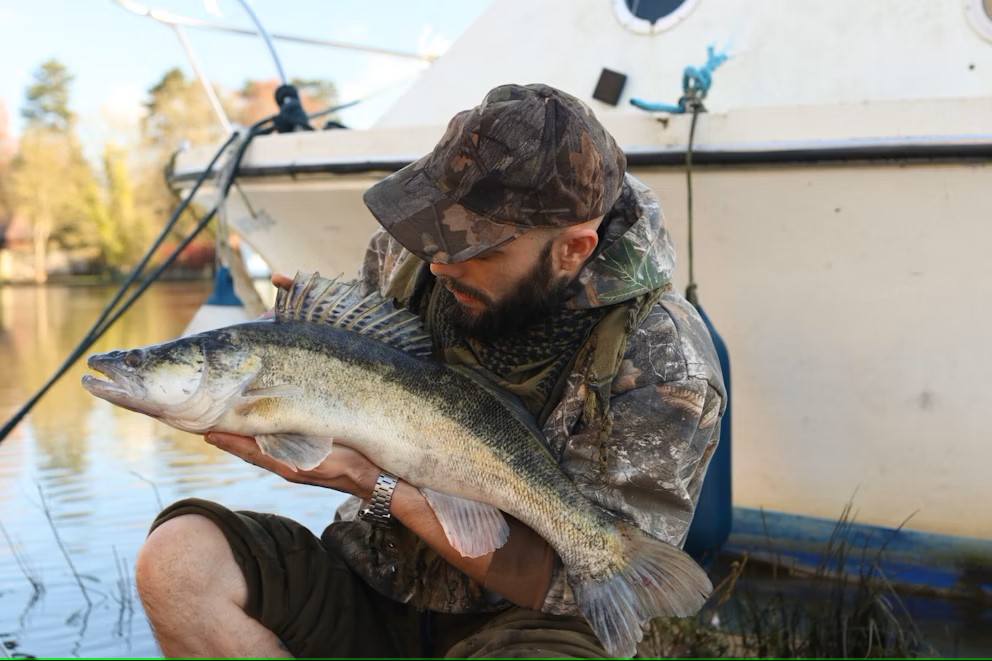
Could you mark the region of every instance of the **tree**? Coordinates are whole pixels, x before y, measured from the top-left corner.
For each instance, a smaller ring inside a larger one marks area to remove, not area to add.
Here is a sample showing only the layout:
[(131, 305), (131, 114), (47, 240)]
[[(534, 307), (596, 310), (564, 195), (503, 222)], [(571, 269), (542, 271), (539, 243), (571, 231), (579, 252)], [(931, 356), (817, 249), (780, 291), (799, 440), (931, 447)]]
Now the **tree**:
[(23, 118), (33, 126), (46, 128), (65, 133), (70, 132), (75, 122), (75, 114), (69, 109), (70, 86), (75, 77), (67, 71), (66, 67), (57, 60), (52, 59), (43, 63), (34, 74), (34, 82), (26, 89), (26, 103), (21, 112)]
[(14, 210), (28, 218), (32, 225), (35, 261), (35, 279), (41, 283), (47, 278), (46, 267), (48, 244), (53, 239), (68, 249), (96, 245), (98, 241), (96, 217), (103, 213), (99, 185), (83, 154), (81, 146), (74, 132), (74, 115), (69, 108), (70, 86), (73, 77), (57, 60), (49, 60), (41, 65), (26, 93), (26, 101), (20, 112), (27, 121), (12, 168), (9, 192)]
[(179, 68), (173, 68), (166, 72), (160, 81), (148, 91), (149, 99), (145, 104), (147, 115), (142, 119), (141, 132), (144, 145), (152, 149), (158, 161), (163, 155), (168, 158), (184, 143), (196, 146), (212, 144), (227, 136), (214, 114), (203, 90), (198, 82), (187, 78)]
[(0, 226), (12, 216), (12, 207), (9, 190), (10, 164), (13, 152), (13, 147), (8, 131), (8, 119), (6, 109), (2, 101), (0, 101)]
[[(166, 179), (168, 167), (175, 153), (184, 145), (197, 146), (217, 144), (226, 136), (212, 110), (204, 92), (197, 81), (187, 78), (179, 68), (173, 68), (166, 72), (157, 84), (148, 90), (147, 113), (141, 123), (141, 152), (145, 158), (136, 165), (137, 169), (135, 193), (137, 208), (149, 218), (164, 222), (178, 202)], [(176, 228), (179, 234), (191, 229), (190, 215)]]
[(104, 261), (111, 266), (119, 268), (133, 265), (140, 256), (150, 240), (152, 220), (147, 213), (137, 207), (135, 196), (135, 190), (124, 149), (109, 142), (104, 148), (103, 160), (107, 197), (106, 214), (100, 217), (98, 228)]

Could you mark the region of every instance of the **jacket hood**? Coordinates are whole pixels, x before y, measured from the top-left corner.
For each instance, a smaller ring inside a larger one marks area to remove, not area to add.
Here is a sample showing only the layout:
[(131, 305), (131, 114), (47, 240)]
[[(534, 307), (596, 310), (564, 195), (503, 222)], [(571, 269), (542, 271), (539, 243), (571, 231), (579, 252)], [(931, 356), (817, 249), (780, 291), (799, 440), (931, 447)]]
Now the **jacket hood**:
[(578, 277), (580, 288), (566, 303), (567, 307), (580, 309), (601, 307), (620, 303), (668, 284), (673, 276), (675, 260), (675, 251), (663, 222), (660, 203), (653, 191), (627, 173), (619, 198), (607, 217), (609, 222), (603, 244), (596, 257), (583, 268)]

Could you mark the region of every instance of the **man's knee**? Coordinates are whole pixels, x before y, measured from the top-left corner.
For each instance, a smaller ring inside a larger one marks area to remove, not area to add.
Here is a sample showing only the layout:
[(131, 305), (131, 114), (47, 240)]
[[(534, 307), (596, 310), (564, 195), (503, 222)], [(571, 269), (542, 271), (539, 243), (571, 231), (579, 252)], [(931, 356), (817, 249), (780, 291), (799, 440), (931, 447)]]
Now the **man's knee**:
[(167, 520), (153, 530), (143, 544), (136, 559), (135, 570), (136, 587), (143, 601), (180, 603), (185, 595), (195, 594), (199, 595), (225, 593), (237, 602), (244, 599), (244, 579), (221, 529), (207, 517), (195, 514), (186, 514)]

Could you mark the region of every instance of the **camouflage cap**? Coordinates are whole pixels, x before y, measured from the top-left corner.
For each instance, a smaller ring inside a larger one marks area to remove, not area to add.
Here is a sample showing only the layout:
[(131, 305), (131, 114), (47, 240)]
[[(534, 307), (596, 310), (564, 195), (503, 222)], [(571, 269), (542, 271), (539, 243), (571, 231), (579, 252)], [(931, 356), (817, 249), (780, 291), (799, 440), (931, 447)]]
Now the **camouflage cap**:
[(384, 228), (406, 248), (425, 260), (447, 264), (475, 257), (535, 227), (562, 227), (605, 215), (619, 196), (626, 166), (624, 153), (583, 102), (546, 84), (524, 85), (504, 85), (491, 90), (479, 106), (456, 114), (434, 151), (370, 187), (364, 195), (365, 203)]

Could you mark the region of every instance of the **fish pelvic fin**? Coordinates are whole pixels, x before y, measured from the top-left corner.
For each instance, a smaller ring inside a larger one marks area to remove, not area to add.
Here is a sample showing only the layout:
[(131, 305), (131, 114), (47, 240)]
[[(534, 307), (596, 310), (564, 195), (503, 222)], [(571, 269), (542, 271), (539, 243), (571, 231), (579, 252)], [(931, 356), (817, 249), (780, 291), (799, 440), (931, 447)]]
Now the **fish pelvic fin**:
[(465, 557), (478, 557), (495, 550), (500, 547), (507, 541), (509, 534), (509, 527), (501, 511), (492, 505), (455, 496), (426, 488), (420, 488), (434, 511), (452, 547)]
[(570, 576), (570, 583), (577, 605), (610, 655), (618, 657), (632, 657), (643, 634), (641, 624), (659, 616), (689, 617), (698, 613), (712, 591), (712, 585), (705, 571), (685, 552), (665, 542), (653, 538), (629, 523), (620, 522), (618, 526), (625, 547), (624, 554), (625, 564), (611, 575), (601, 579), (577, 580)]
[(274, 309), (276, 321), (298, 321), (329, 324), (368, 336), (414, 355), (425, 356), (431, 354), (432, 342), (419, 316), (405, 309), (397, 307), (392, 300), (384, 298), (377, 292), (366, 295), (361, 294), (359, 283), (353, 280), (343, 281), (340, 276), (330, 279), (321, 277), (319, 273), (308, 273), (298, 272), (288, 290), (279, 289)]
[(332, 450), (333, 438), (329, 437), (310, 436), (292, 433), (280, 433), (278, 434), (256, 435), (255, 439), (263, 453), (289, 466), (295, 471), (310, 470), (322, 463)]

